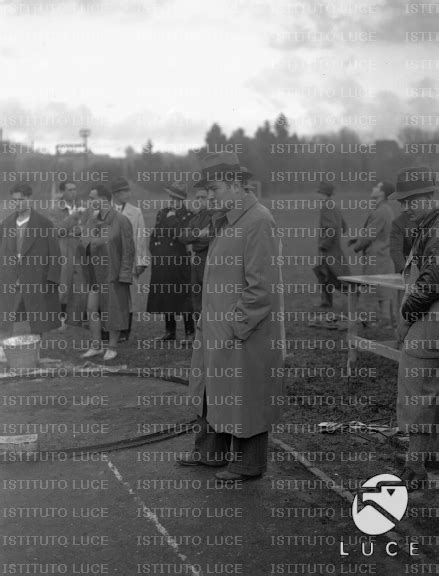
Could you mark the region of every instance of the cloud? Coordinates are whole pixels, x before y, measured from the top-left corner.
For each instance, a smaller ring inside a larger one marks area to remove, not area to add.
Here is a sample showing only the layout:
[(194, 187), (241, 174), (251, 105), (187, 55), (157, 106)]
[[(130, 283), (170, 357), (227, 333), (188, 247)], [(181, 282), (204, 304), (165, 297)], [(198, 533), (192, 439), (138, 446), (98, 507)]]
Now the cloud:
[(315, 50), (340, 46), (354, 47), (363, 44), (379, 44), (388, 43), (403, 44), (410, 48), (410, 43), (422, 43), (420, 33), (438, 31), (439, 7), (438, 3), (416, 2), (404, 2), (400, 0), (377, 0), (373, 3), (369, 0), (321, 0), (317, 2), (309, 2), (305, 0), (292, 0), (286, 4), (284, 0), (279, 0), (278, 7), (283, 16), (279, 21), (279, 28), (270, 40), (270, 44), (274, 49), (290, 51), (304, 48)]
[(168, 10), (174, 0), (125, 0), (122, 2), (119, 0), (0, 0), (0, 9), (3, 14), (11, 16), (22, 17), (46, 17), (50, 15), (64, 14), (68, 12), (77, 14), (86, 17), (100, 17), (113, 14), (121, 14), (139, 18)]
[(55, 144), (67, 144), (80, 142), (79, 131), (82, 127), (91, 129), (90, 148), (122, 151), (128, 145), (140, 148), (149, 138), (156, 144), (155, 148), (163, 150), (170, 147), (176, 151), (186, 151), (189, 143), (200, 145), (203, 137), (209, 126), (207, 122), (194, 120), (177, 111), (171, 111), (164, 115), (158, 115), (153, 109), (144, 109), (136, 113), (126, 114), (123, 118), (115, 119), (96, 115), (86, 106), (70, 107), (62, 102), (54, 102), (29, 108), (17, 99), (0, 101), (0, 124), (3, 128), (3, 138), (24, 143), (35, 142), (36, 147), (54, 149)]

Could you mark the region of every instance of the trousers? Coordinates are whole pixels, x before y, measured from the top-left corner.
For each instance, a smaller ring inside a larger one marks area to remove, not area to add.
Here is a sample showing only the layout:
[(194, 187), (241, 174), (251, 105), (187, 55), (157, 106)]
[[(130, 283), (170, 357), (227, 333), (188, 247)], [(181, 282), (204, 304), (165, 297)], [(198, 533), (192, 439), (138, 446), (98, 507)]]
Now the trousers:
[(194, 451), (199, 454), (200, 461), (207, 465), (216, 466), (220, 466), (227, 463), (227, 470), (232, 473), (253, 476), (258, 476), (266, 471), (267, 463), (268, 432), (264, 432), (249, 438), (239, 438), (226, 433), (217, 433), (209, 424), (206, 419), (207, 413), (207, 407), (206, 400), (204, 397), (203, 411), (202, 416), (198, 420), (198, 430), (196, 434), (195, 441)]

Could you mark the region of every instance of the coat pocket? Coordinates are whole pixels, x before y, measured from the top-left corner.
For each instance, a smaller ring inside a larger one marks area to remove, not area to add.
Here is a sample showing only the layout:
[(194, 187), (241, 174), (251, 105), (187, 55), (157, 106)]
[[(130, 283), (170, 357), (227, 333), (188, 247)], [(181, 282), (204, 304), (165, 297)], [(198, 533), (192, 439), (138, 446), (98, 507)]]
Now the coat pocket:
[(439, 301), (436, 301), (430, 308), (427, 314), (424, 315), (421, 320), (414, 323), (410, 328), (406, 337), (404, 346), (408, 354), (412, 356), (422, 357), (439, 356)]

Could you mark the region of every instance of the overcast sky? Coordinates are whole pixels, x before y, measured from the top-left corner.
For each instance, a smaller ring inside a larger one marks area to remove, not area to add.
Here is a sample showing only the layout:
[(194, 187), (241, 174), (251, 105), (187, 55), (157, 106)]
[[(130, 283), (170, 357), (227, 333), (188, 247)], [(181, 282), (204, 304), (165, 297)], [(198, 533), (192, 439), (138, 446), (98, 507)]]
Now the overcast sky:
[(138, 149), (151, 137), (156, 149), (180, 152), (203, 143), (204, 135), (213, 122), (218, 122), (228, 135), (239, 126), (251, 135), (266, 118), (272, 121), (283, 111), (298, 134), (329, 131), (346, 125), (363, 132), (365, 138), (394, 137), (411, 114), (434, 115), (438, 112), (439, 41), (439, 4), (432, 2), (415, 3), (402, 0), (147, 0), (0, 0), (0, 68), (1, 72), (0, 121), (5, 136), (52, 151), (56, 143), (77, 142), (79, 128), (86, 126), (92, 130), (90, 145), (94, 151), (121, 155), (128, 144)]

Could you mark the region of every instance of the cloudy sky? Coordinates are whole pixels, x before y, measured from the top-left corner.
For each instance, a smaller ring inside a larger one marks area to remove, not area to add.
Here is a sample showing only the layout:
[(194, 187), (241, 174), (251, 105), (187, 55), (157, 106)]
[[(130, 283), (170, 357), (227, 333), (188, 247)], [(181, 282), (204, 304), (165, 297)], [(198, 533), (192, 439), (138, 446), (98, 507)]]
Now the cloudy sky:
[(321, 133), (348, 126), (362, 132), (365, 138), (394, 137), (405, 124), (417, 122), (433, 129), (438, 105), (439, 40), (439, 3), (398, 0), (0, 0), (0, 68), (1, 72), (0, 123), (6, 137), (53, 151), (56, 143), (77, 141), (79, 128), (86, 126), (92, 130), (90, 145), (94, 151), (121, 155), (128, 144), (139, 150), (149, 137), (157, 149), (178, 152), (203, 144), (204, 135), (213, 122), (218, 122), (227, 134), (242, 126), (249, 135), (266, 119), (272, 121), (283, 111), (294, 130), (301, 134)]

